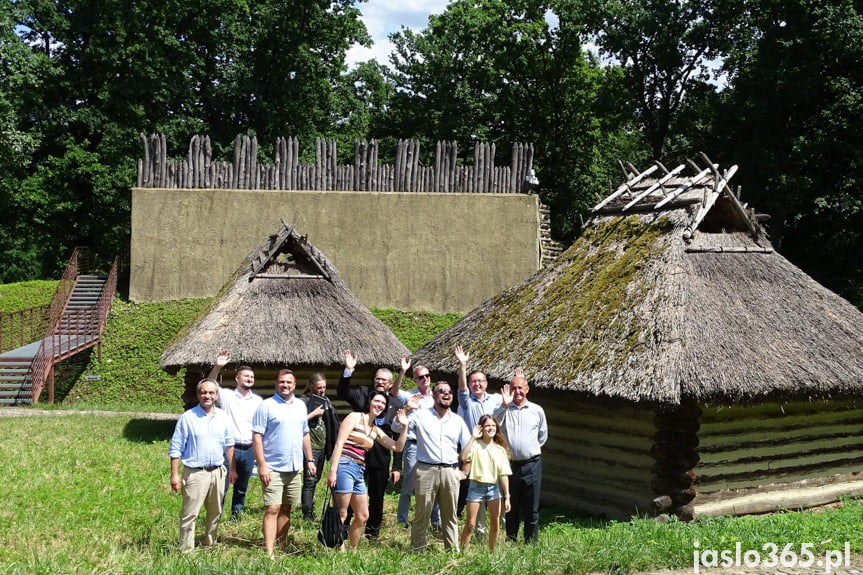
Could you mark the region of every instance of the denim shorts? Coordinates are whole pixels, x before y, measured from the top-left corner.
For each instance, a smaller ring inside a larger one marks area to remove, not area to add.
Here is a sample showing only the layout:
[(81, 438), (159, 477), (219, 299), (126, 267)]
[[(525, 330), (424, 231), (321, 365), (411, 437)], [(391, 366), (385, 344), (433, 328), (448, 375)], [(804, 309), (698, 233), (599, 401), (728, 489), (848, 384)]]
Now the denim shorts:
[(333, 491), (336, 493), (366, 494), (367, 490), (364, 480), (364, 466), (351, 459), (345, 457), (341, 457), (338, 464), (336, 485)]
[(500, 499), (501, 495), (498, 483), (491, 484), (475, 482), (476, 481), (470, 480), (467, 497), (467, 501), (474, 502), (488, 501)]

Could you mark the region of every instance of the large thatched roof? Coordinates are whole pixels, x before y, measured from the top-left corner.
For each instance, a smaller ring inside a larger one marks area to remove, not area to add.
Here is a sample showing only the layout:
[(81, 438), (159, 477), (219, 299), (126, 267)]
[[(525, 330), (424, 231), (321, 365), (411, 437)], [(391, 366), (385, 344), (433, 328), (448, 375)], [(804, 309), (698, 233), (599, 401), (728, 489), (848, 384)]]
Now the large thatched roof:
[(816, 282), (772, 249), (759, 223), (759, 216), (742, 204), (726, 183), (737, 167), (721, 174), (715, 165), (692, 176), (680, 176), (678, 170), (661, 177), (636, 173), (613, 194), (598, 204), (582, 235), (554, 264), (478, 307), (414, 354), (414, 361), (441, 373), (456, 373), (453, 346), (460, 343), (471, 355), (469, 368), (483, 368), (492, 379), (508, 380), (515, 366), (523, 366), (532, 386), (570, 390), (604, 397), (678, 405), (683, 399), (721, 403), (774, 398), (819, 398), (863, 392), (863, 313)]
[(250, 254), (209, 306), (167, 347), (160, 360), (161, 367), (170, 371), (186, 366), (210, 366), (221, 348), (229, 350), (233, 361), (258, 366), (287, 367), (342, 365), (344, 349), (349, 349), (356, 353), (362, 365), (392, 365), (409, 350), (350, 291), (331, 262), (292, 227), (283, 223), (281, 229)]

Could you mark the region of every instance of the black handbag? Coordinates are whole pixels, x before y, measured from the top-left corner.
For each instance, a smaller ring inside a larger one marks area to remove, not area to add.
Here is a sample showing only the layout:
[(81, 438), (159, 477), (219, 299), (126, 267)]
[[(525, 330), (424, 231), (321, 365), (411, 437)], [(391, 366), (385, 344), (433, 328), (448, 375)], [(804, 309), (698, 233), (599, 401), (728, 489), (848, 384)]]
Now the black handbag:
[(333, 548), (340, 547), (347, 538), (347, 527), (341, 520), (337, 508), (333, 507), (331, 498), (332, 492), (328, 486), (323, 506), (321, 517), (321, 524), (317, 535), (320, 542), (327, 547)]

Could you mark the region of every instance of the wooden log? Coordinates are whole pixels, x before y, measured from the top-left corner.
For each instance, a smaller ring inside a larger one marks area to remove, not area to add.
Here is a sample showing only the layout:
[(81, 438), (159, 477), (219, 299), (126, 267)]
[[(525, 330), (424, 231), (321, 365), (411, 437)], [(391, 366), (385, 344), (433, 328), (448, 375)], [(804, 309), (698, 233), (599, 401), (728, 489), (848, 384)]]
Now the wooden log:
[(680, 490), (671, 494), (671, 498), (675, 504), (680, 505), (686, 505), (690, 503), (695, 499), (696, 495), (696, 490), (692, 487), (688, 487), (690, 488)]
[(167, 146), (166, 139), (164, 135), (159, 136), (160, 155), (161, 169), (160, 167), (161, 179), (160, 187), (165, 188), (167, 183), (167, 173), (166, 169), (167, 163)]
[(478, 142), (475, 146), (474, 151), (474, 162), (470, 181), (471, 191), (476, 190), (481, 183), (481, 179), (484, 161), (483, 148), (484, 147), (482, 142)]
[(245, 172), (246, 154), (245, 150), (246, 144), (246, 139), (243, 135), (238, 135), (235, 141), (235, 164), (234, 162), (235, 184), (237, 189), (245, 189)]
[(210, 136), (206, 135), (204, 141), (204, 145), (203, 149), (204, 155), (204, 187), (209, 189), (213, 187), (214, 172), (212, 164), (212, 148)]
[(654, 508), (656, 512), (664, 512), (670, 510), (672, 506), (673, 502), (671, 497), (667, 495), (661, 495), (653, 499)]
[[(251, 139), (251, 143), (249, 153), (250, 157), (249, 159), (250, 173), (256, 173), (258, 164), (257, 159), (258, 144), (257, 137), (253, 136)], [(257, 189), (257, 185), (256, 185), (251, 189)]]
[(142, 131), (139, 136), (143, 146), (143, 158), (139, 160), (138, 165), (137, 183), (139, 188), (142, 187), (149, 187), (148, 176), (149, 178), (149, 164), (150, 158), (148, 141), (145, 134)]
[(191, 181), (187, 181), (185, 177), (183, 178), (183, 183), (181, 187), (197, 188), (196, 176), (197, 176), (195, 168), (196, 168), (198, 152), (198, 135), (193, 135), (190, 140), (189, 148), (187, 154), (187, 161), (192, 170), (191, 177)]
[(672, 513), (678, 517), (681, 521), (688, 522), (694, 520), (695, 516), (694, 506), (690, 504), (686, 505), (676, 506), (672, 509)]
[(491, 142), (488, 151), (486, 180), (487, 186), (484, 192), (494, 192), (495, 190), (494, 186), (495, 174), (495, 165), (494, 163), (496, 151), (496, 143)]

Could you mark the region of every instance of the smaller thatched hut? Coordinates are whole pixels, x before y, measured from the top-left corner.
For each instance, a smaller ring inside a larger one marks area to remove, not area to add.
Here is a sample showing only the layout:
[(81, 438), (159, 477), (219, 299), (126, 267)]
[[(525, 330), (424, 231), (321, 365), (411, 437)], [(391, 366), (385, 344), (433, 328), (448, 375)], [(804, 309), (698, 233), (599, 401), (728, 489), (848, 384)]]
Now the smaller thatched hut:
[(759, 222), (762, 218), (742, 203), (727, 183), (737, 167), (724, 172), (710, 162), (690, 176), (681, 175), (684, 165), (667, 172), (661, 163), (631, 177), (597, 207), (583, 234), (554, 264), (478, 307), (415, 353), (413, 359), (440, 375), (455, 377), (457, 366), (451, 351), (459, 343), (471, 354), (470, 368), (484, 369), (494, 387), (510, 378), (514, 367), (522, 365), (531, 384), (530, 399), (546, 408), (550, 437), (544, 449), (543, 500), (556, 506), (616, 518), (642, 514), (706, 515), (760, 512), (817, 505), (837, 500), (840, 494), (863, 494), (863, 314), (851, 304), (823, 287), (774, 250)]
[(378, 366), (396, 366), (400, 357), (409, 351), (384, 324), (380, 322), (348, 288), (331, 262), (291, 226), (282, 222), (281, 228), (264, 243), (251, 252), (208, 307), (166, 348), (159, 362), (164, 370), (174, 373), (184, 367), (186, 371), (186, 397), (194, 398), (194, 385), (212, 366), (219, 350), (228, 349), (235, 364), (246, 364), (255, 368), (258, 393), (271, 394), (275, 373), (282, 368), (291, 368), (297, 375), (298, 393), (304, 385), (304, 376), (315, 371), (324, 371), (331, 380), (337, 380), (343, 365), (344, 350), (349, 349), (360, 358), (355, 379), (360, 382)]

